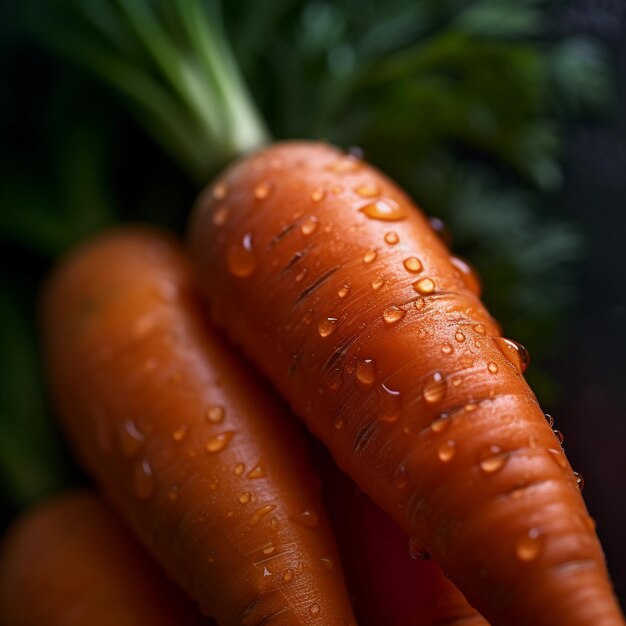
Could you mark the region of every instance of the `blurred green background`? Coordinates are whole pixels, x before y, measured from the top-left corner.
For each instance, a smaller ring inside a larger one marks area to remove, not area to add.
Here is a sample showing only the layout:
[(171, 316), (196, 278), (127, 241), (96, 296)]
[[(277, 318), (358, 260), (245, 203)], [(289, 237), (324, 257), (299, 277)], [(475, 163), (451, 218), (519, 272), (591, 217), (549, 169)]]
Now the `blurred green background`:
[[(356, 147), (405, 187), (428, 213), (444, 219), (454, 235), (453, 249), (476, 265), (484, 283), (485, 299), (507, 335), (527, 345), (534, 359), (527, 375), (543, 406), (556, 417), (572, 465), (586, 477), (586, 498), (605, 548), (619, 595), (626, 597), (626, 505), (621, 481), (626, 474), (626, 366), (626, 264), (622, 257), (626, 187), (626, 5), (620, 0), (241, 0), (217, 1), (140, 0), (132, 12), (123, 0), (30, 0), (0, 5), (0, 241), (3, 251), (0, 278), (0, 477), (3, 524), (22, 507), (45, 494), (81, 478), (54, 427), (39, 361), (36, 303), (40, 282), (57, 256), (86, 235), (119, 221), (146, 220), (181, 231), (196, 193), (219, 167), (268, 133), (275, 138), (322, 137), (347, 148)], [(197, 16), (217, 43), (212, 51), (198, 44)], [(188, 71), (191, 80), (182, 85), (166, 68)], [(241, 139), (235, 131), (246, 121), (251, 131)]]

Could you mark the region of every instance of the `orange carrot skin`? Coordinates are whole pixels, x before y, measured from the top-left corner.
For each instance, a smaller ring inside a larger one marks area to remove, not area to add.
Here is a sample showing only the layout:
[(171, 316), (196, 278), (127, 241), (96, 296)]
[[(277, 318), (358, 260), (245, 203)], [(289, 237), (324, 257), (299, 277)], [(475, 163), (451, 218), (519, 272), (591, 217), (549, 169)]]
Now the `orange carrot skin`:
[[(60, 418), (76, 452), (144, 544), (207, 615), (213, 615), (220, 624), (254, 625), (269, 620), (278, 625), (313, 624), (330, 626), (354, 623), (332, 538), (299, 434), (273, 399), (206, 326), (197, 304), (187, 259), (178, 243), (159, 233), (137, 228), (109, 233), (80, 247), (56, 270), (45, 291), (43, 313), (47, 366)], [(331, 559), (337, 566), (328, 570), (322, 559)]]
[(247, 352), (364, 491), (428, 549), (469, 600), (493, 625), (612, 626), (624, 624), (607, 576), (602, 551), (570, 467), (522, 373), (520, 353), (498, 338), (501, 330), (479, 301), (477, 279), (454, 258), (407, 196), (378, 170), (325, 144), (293, 142), (274, 146), (232, 166), (198, 200), (189, 233), (198, 279), (214, 317)]
[(156, 626), (197, 626), (207, 624), (178, 589), (168, 582), (110, 510), (94, 494), (77, 491), (64, 494), (37, 506), (17, 521), (6, 536), (0, 556), (0, 623), (6, 626), (136, 626), (141, 623)]

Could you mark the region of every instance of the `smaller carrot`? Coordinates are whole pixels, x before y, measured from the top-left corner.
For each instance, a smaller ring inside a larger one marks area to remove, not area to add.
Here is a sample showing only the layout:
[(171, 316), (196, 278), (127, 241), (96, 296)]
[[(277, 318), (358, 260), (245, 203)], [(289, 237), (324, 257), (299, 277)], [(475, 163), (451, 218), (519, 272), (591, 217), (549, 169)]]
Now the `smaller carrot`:
[(34, 508), (17, 521), (7, 535), (0, 557), (0, 623), (7, 626), (135, 626), (142, 624), (153, 626), (199, 626), (210, 623), (203, 620), (180, 591), (165, 578), (109, 509), (94, 495), (85, 491), (76, 491), (56, 497)]

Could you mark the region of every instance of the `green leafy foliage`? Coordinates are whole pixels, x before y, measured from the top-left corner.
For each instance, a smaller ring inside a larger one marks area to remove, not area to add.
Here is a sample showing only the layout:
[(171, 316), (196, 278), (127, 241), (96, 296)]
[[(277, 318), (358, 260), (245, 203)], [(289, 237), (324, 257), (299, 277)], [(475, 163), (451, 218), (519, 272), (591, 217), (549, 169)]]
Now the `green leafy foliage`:
[[(3, 391), (0, 409), (0, 476), (13, 502), (25, 502), (62, 481), (39, 372), (33, 308), (39, 278), (57, 254), (89, 233), (122, 220), (143, 219), (181, 229), (197, 187), (192, 181), (204, 183), (227, 161), (270, 140), (268, 129), (275, 138), (323, 138), (345, 147), (360, 146), (367, 157), (403, 185), (426, 211), (450, 223), (457, 251), (476, 265), (483, 278), (486, 301), (508, 335), (528, 345), (535, 359), (529, 375), (542, 400), (549, 400), (555, 389), (544, 368), (573, 295), (572, 267), (583, 254), (583, 239), (575, 224), (553, 210), (551, 200), (560, 187), (564, 129), (571, 117), (605, 112), (611, 100), (611, 67), (601, 44), (587, 37), (551, 40), (546, 31), (555, 3), (544, 0), (190, 0), (24, 0), (18, 20), (6, 7), (0, 10), (1, 80), (10, 87), (1, 103), (0, 123), (6, 152), (0, 158), (0, 243), (29, 268), (6, 271), (0, 294), (3, 340)], [(136, 129), (138, 120), (150, 139)]]

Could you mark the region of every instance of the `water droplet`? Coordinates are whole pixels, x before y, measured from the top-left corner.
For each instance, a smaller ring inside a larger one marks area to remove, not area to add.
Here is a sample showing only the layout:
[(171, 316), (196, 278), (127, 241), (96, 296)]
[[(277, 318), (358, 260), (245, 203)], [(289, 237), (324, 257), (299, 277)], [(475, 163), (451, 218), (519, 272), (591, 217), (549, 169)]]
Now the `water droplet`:
[(319, 604), (318, 603), (314, 603), (310, 605), (309, 610), (310, 614), (313, 616), (318, 616), (321, 612), (321, 608)]
[(284, 573), (283, 578), (283, 580), (286, 582), (291, 582), (293, 579), (294, 573), (293, 575), (293, 570), (288, 570)]
[(407, 257), (403, 262), (404, 268), (408, 271), (412, 273), (416, 274), (422, 271), (423, 266), (420, 260), (416, 257)]
[(544, 416), (550, 428), (553, 428), (554, 426), (555, 421), (552, 415), (546, 413)]
[(431, 216), (427, 218), (432, 229), (443, 242), (448, 246), (450, 246), (452, 242), (452, 238), (451, 233), (444, 221), (437, 217)]
[(213, 223), (217, 226), (223, 225), (227, 220), (231, 211), (231, 208), (227, 206), (219, 206), (214, 212), (212, 218)]
[(584, 489), (585, 482), (583, 477), (581, 473), (574, 471), (574, 476), (576, 480), (578, 486), (581, 491)]
[(374, 183), (370, 183), (368, 184), (362, 184), (355, 186), (354, 191), (360, 196), (366, 198), (371, 198), (376, 197), (380, 195), (380, 188)]
[(481, 334), (485, 334), (486, 331), (485, 330), (484, 326), (481, 324), (476, 324), (475, 326), (474, 324), (474, 329), (477, 333)]
[(378, 276), (371, 284), (372, 289), (376, 291), (380, 289), (385, 283), (387, 279), (383, 276)]
[(309, 528), (313, 528), (317, 527), (319, 523), (319, 519), (318, 515), (314, 510), (310, 509), (306, 509), (290, 517), (292, 521)]
[(443, 344), (441, 349), (442, 353), (448, 355), (452, 353), (453, 351), (451, 344), (446, 342), (446, 343)]
[(474, 412), (478, 407), (479, 406), (475, 403), (467, 403), (464, 407), (465, 412)]
[(568, 464), (562, 450), (555, 449), (553, 448), (549, 448), (548, 451), (550, 454), (552, 459), (562, 468), (566, 468)]
[(269, 195), (272, 189), (270, 183), (266, 182), (262, 182), (257, 185), (254, 190), (254, 197), (258, 200), (262, 200), (266, 199)]
[(239, 502), (242, 504), (246, 504), (250, 502), (251, 498), (251, 493), (249, 492), (243, 492), (239, 497)]
[(398, 420), (400, 414), (401, 396), (400, 392), (391, 389), (382, 383), (379, 390), (378, 389), (379, 401), (378, 416), (380, 420), (388, 422), (394, 422)]
[(337, 318), (333, 317), (327, 317), (319, 321), (318, 326), (318, 332), (321, 337), (324, 338), (328, 337), (334, 333), (336, 329), (337, 322)]
[(359, 208), (359, 211), (372, 219), (384, 221), (398, 221), (403, 220), (406, 216), (406, 211), (395, 201), (388, 198), (384, 198), (367, 204)]
[(438, 418), (431, 422), (430, 427), (433, 432), (438, 433), (443, 432), (448, 429), (452, 421), (452, 417), (446, 413), (441, 413)]
[(392, 478), (392, 483), (397, 490), (401, 490), (405, 488), (408, 484), (408, 473), (406, 468), (404, 464), (400, 464), (396, 470)]
[(181, 425), (179, 428), (174, 431), (172, 435), (172, 439), (177, 442), (181, 441), (185, 438), (188, 431), (188, 425)]
[(456, 453), (456, 443), (452, 440), (448, 440), (439, 446), (437, 453), (439, 460), (443, 462), (448, 462), (452, 460)]
[(331, 188), (331, 192), (335, 195), (339, 195), (344, 192), (344, 187), (341, 185), (335, 185)]
[(206, 445), (206, 450), (211, 453), (216, 453), (221, 451), (225, 449), (228, 445), (232, 438), (234, 434), (232, 431), (226, 431), (215, 436), (209, 439)]
[(334, 569), (334, 562), (331, 558), (325, 557), (323, 557), (319, 559), (321, 563), (324, 568), (329, 571), (333, 569)]
[(333, 419), (333, 427), (338, 430), (342, 430), (345, 425), (345, 422), (343, 418), (340, 414), (337, 414)]
[(563, 444), (564, 440), (564, 436), (562, 432), (558, 430), (554, 429), (556, 430), (553, 430), (554, 435), (561, 446)]
[(213, 550), (209, 552), (207, 559), (209, 563), (213, 563), (215, 560), (216, 554)]
[(376, 369), (374, 361), (371, 359), (365, 359), (358, 362), (356, 366), (356, 378), (362, 385), (369, 386), (373, 385), (376, 379)]
[(400, 308), (395, 306), (391, 306), (386, 309), (383, 313), (383, 319), (385, 323), (389, 325), (394, 324), (404, 318), (406, 314), (406, 311)]
[(265, 471), (261, 464), (257, 464), (253, 469), (248, 472), (247, 477), (249, 479), (257, 479), (265, 477), (266, 475)]
[(477, 295), (481, 295), (481, 282), (476, 270), (472, 267), (470, 263), (463, 259), (452, 255), (449, 260), (456, 270), (462, 280), (471, 292)]
[(363, 257), (363, 261), (365, 264), (369, 264), (373, 262), (377, 257), (377, 252), (371, 249), (366, 251)]
[(337, 293), (338, 297), (343, 298), (345, 298), (350, 292), (350, 285), (347, 283), (338, 289)]
[(237, 463), (234, 468), (233, 471), (235, 475), (240, 476), (242, 475), (245, 470), (245, 465), (242, 463)]
[(209, 422), (217, 424), (222, 422), (224, 418), (225, 412), (223, 407), (218, 405), (214, 405), (209, 407), (206, 412), (206, 416)]
[(461, 332), (459, 331), (455, 333), (455, 340), (458, 342), (464, 342), (466, 338), (464, 334)]
[(307, 268), (303, 268), (303, 269), (299, 271), (297, 275), (295, 277), (295, 282), (299, 283), (300, 282), (305, 278), (308, 272)]
[(268, 555), (273, 553), (274, 551), (275, 553), (275, 546), (271, 544), (269, 544), (262, 549), (263, 554)]
[(494, 374), (498, 372), (498, 368), (497, 364), (493, 362), (489, 362), (487, 368), (490, 373)]
[(155, 487), (155, 481), (152, 468), (148, 460), (144, 459), (136, 465), (133, 480), (135, 492), (140, 499), (147, 499), (154, 493)]
[(353, 172), (359, 169), (362, 165), (361, 160), (351, 155), (346, 156), (341, 158), (335, 162), (328, 165), (326, 167), (327, 170), (339, 173), (344, 173)]
[(319, 221), (317, 217), (313, 216), (309, 216), (304, 222), (301, 227), (301, 232), (307, 236), (313, 234), (317, 229), (319, 225)]
[(123, 425), (120, 435), (120, 445), (122, 454), (128, 458), (135, 456), (145, 440), (145, 436), (138, 428), (133, 420), (126, 420)]
[(530, 363), (530, 354), (524, 346), (515, 341), (500, 337), (494, 337), (493, 339), (499, 349), (503, 354), (522, 374), (527, 368)]
[(394, 231), (389, 231), (385, 233), (384, 237), (384, 241), (389, 245), (395, 245), (399, 243), (399, 238), (398, 234)]
[(425, 308), (426, 302), (423, 298), (419, 298), (415, 301), (414, 305), (417, 310), (421, 310)]
[(434, 281), (430, 278), (423, 278), (411, 284), (415, 291), (421, 294), (428, 294), (433, 293), (436, 287)]
[(268, 514), (277, 507), (274, 505), (265, 505), (254, 512), (249, 521), (249, 525), (252, 526), (256, 525)]
[(230, 272), (235, 276), (239, 278), (245, 278), (251, 275), (255, 270), (257, 266), (257, 261), (252, 244), (252, 235), (248, 233), (244, 235), (241, 243), (232, 245), (229, 249), (227, 261)]
[(416, 560), (429, 560), (432, 558), (430, 554), (421, 544), (414, 536), (409, 539), (409, 553), (410, 557)]
[(441, 401), (445, 396), (447, 389), (447, 382), (441, 373), (436, 372), (429, 378), (424, 387), (423, 394), (425, 401), (432, 404)]
[(535, 560), (539, 555), (541, 547), (541, 534), (537, 528), (533, 528), (528, 531), (529, 532), (518, 540), (515, 547), (515, 554), (520, 561), (527, 562)]
[(169, 488), (168, 493), (168, 498), (172, 501), (176, 501), (178, 498), (179, 493), (179, 489), (178, 485), (173, 485)]
[(214, 199), (220, 200), (226, 197), (228, 190), (227, 185), (221, 181), (214, 185), (212, 191), (212, 195)]
[(314, 190), (311, 195), (311, 200), (316, 203), (321, 202), (324, 198), (326, 195), (326, 191), (320, 188)]
[(486, 450), (481, 453), (480, 458), (479, 466), (482, 471), (487, 474), (491, 474), (496, 472), (504, 466), (508, 458), (508, 453), (503, 453), (500, 447), (495, 445), (491, 445)]

